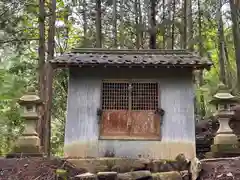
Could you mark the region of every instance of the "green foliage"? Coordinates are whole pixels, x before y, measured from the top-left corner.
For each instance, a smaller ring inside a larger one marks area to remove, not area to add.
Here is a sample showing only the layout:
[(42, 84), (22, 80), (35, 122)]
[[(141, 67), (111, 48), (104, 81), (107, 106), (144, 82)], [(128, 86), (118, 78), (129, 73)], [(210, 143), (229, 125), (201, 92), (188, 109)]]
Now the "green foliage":
[(10, 149), (12, 143), (22, 129), (22, 120), (20, 117), (20, 112), (19, 107), (16, 101), (18, 97), (22, 94), (23, 90), (23, 86), (22, 86), (25, 82), (22, 78), (16, 75), (12, 74), (7, 70), (3, 68), (1, 69), (0, 70), (0, 90), (1, 88), (0, 95), (0, 141), (2, 142), (0, 146), (0, 153), (3, 154), (7, 153)]
[(58, 169), (56, 170), (57, 178), (61, 179), (60, 178), (63, 180), (67, 180), (67, 174), (68, 174), (66, 170), (62, 169)]

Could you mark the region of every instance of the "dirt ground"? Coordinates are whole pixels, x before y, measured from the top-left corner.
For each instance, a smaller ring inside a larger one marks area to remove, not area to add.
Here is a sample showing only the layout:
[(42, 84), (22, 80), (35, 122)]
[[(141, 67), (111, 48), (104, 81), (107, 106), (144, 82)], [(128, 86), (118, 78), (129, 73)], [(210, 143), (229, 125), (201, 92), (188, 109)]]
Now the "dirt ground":
[(200, 180), (240, 180), (240, 157), (235, 157), (237, 158), (224, 158), (210, 159), (202, 160), (202, 167), (203, 169), (200, 175)]
[(59, 159), (49, 159), (51, 160), (44, 158), (35, 158), (9, 159), (1, 158), (0, 161), (0, 180), (56, 180), (57, 178), (56, 169), (63, 169), (67, 170), (67, 178), (68, 180), (73, 179), (73, 177), (79, 174), (85, 173), (87, 171), (83, 169), (78, 169), (69, 163), (63, 160)]
[[(64, 161), (66, 160), (51, 158), (53, 159), (39, 158), (30, 158), (10, 159), (0, 158), (0, 180), (56, 180), (57, 178), (56, 169), (63, 169), (67, 170), (67, 179), (69, 180), (73, 179), (76, 175), (81, 174), (87, 171), (84, 169), (78, 169), (68, 162)], [(203, 170), (200, 174), (199, 180), (240, 180), (240, 156), (235, 158), (226, 158), (210, 159), (202, 160), (202, 166)]]

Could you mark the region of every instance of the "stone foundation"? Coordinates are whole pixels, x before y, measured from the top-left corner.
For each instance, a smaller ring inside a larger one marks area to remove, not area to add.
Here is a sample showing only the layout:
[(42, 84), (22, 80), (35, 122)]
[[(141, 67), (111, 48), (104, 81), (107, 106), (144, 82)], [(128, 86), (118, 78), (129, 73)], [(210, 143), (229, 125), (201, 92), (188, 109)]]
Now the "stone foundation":
[(134, 141), (100, 140), (92, 140), (92, 141), (89, 140), (85, 141), (77, 141), (73, 143), (69, 144), (65, 144), (64, 151), (64, 156), (67, 158), (91, 158), (106, 157), (127, 158), (131, 158), (136, 159), (136, 158), (159, 159), (163, 159), (174, 160), (177, 155), (181, 153), (185, 155), (187, 159), (191, 159), (196, 156), (196, 152), (195, 143), (187, 142), (183, 142), (181, 141), (177, 142), (151, 141)]
[(188, 161), (180, 156), (178, 157), (180, 158), (176, 158), (177, 160), (161, 160), (139, 159), (117, 158), (102, 158), (94, 159), (96, 158), (88, 159), (67, 159), (70, 163), (74, 164), (77, 168), (81, 168), (84, 167), (88, 172), (92, 173), (105, 172), (109, 172), (111, 171), (120, 173), (124, 173), (132, 171), (144, 170), (148, 170), (152, 172), (153, 173), (162, 172), (177, 171), (181, 171), (188, 170)]

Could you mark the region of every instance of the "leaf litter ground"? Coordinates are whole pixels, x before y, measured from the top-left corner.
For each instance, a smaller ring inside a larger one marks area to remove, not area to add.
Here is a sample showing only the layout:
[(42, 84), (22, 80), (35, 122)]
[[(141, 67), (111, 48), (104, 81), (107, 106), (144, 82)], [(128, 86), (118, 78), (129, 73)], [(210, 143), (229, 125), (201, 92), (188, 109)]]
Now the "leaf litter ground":
[[(86, 170), (84, 169), (79, 169), (74, 166), (65, 160), (53, 158), (50, 159), (46, 158), (18, 158), (20, 159), (10, 158), (12, 159), (1, 158), (0, 161), (0, 180), (55, 180), (57, 179), (57, 175), (56, 170), (59, 169), (63, 169), (67, 171), (67, 178), (68, 180), (73, 179), (76, 175), (81, 174), (86, 172)], [(60, 177), (59, 180), (61, 179)]]

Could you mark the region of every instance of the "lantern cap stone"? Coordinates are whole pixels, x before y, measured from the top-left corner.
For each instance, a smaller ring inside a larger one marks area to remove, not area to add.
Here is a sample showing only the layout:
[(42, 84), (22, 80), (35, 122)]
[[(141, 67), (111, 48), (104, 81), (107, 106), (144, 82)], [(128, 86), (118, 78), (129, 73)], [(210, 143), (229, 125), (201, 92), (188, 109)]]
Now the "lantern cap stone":
[(218, 89), (215, 95), (213, 95), (213, 99), (209, 102), (212, 104), (216, 104), (221, 103), (219, 102), (226, 103), (237, 102), (238, 100), (237, 98), (230, 93), (230, 91), (226, 85), (222, 83), (221, 82), (218, 86)]
[(35, 105), (40, 104), (42, 103), (42, 101), (38, 95), (36, 95), (35, 90), (34, 88), (30, 87), (29, 89), (28, 87), (28, 92), (20, 98), (18, 102), (20, 105), (29, 104), (37, 104)]

